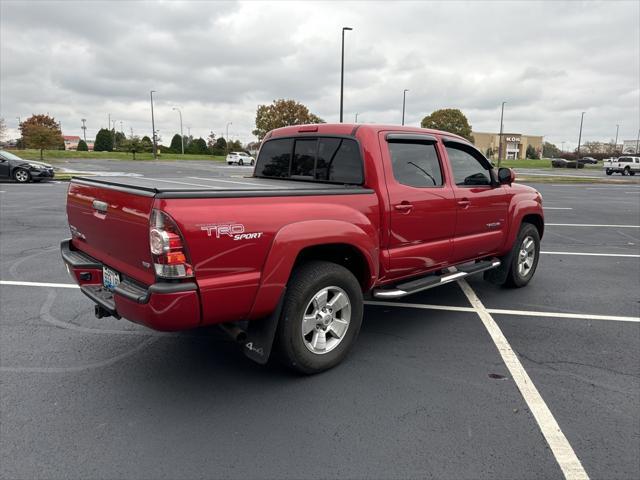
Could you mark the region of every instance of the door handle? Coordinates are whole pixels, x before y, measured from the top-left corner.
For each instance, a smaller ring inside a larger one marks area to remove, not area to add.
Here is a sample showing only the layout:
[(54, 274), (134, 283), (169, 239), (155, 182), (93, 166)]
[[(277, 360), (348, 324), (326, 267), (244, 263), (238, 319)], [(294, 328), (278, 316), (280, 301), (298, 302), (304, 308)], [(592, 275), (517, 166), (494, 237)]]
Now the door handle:
[(412, 210), (413, 206), (412, 204), (406, 201), (404, 201), (399, 204), (395, 205), (394, 204), (394, 208), (399, 211), (406, 213), (408, 213)]
[(470, 200), (467, 198), (462, 198), (456, 203), (462, 208), (468, 208), (470, 204)]

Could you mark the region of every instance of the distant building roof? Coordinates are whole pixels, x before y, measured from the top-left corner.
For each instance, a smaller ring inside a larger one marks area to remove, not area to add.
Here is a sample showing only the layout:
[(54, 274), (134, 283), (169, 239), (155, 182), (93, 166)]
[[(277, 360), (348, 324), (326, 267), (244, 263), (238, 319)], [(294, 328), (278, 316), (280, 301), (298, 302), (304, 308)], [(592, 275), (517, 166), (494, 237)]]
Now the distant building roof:
[(80, 139), (80, 137), (78, 136), (63, 136), (63, 139), (66, 141), (79, 141)]

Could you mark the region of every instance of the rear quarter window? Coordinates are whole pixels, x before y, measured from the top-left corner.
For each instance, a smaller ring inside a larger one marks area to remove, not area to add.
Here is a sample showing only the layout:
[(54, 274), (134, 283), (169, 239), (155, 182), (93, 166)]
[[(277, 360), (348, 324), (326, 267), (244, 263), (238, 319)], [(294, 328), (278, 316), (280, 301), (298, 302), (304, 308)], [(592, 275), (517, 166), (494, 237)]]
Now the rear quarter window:
[(261, 148), (257, 161), (255, 175), (259, 177), (284, 178), (322, 182), (350, 184), (362, 184), (364, 180), (363, 165), (358, 143), (354, 139), (334, 137), (310, 137), (306, 137), (268, 140)]

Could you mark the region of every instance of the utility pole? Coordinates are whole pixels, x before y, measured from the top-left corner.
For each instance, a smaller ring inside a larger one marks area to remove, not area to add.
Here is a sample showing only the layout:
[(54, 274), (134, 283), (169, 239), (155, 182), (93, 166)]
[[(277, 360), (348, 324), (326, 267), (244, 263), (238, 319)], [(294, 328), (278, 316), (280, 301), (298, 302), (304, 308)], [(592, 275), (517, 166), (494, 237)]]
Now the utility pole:
[(152, 134), (153, 152), (153, 156), (154, 160), (157, 159), (157, 148), (156, 133), (154, 119), (153, 100), (153, 96), (154, 90), (151, 90), (150, 93), (151, 112), (152, 126)]
[(405, 112), (406, 96), (406, 92), (410, 91), (408, 89), (404, 89), (403, 93), (403, 97), (402, 116), (402, 123), (403, 127), (405, 123)]
[(583, 125), (583, 120), (585, 112), (581, 112), (581, 120), (580, 127), (578, 144), (577, 151), (576, 164), (575, 168), (578, 169), (579, 160), (580, 158), (580, 153), (581, 137)]
[(617, 143), (619, 130), (619, 126), (617, 123), (616, 128), (616, 134), (614, 144), (613, 153), (615, 156), (615, 152), (617, 148)]
[(232, 122), (228, 122), (226, 126), (226, 139), (225, 137), (227, 149), (227, 153), (229, 153), (229, 126), (232, 125)]
[(108, 122), (107, 129), (110, 129), (111, 127), (111, 116), (109, 112), (108, 115)]
[(131, 126), (130, 128), (130, 136), (132, 140), (134, 135), (133, 131), (133, 129)]
[(82, 123), (82, 127), (81, 128), (83, 131), (83, 137), (86, 144), (86, 127), (87, 129), (85, 122), (86, 124), (86, 119), (82, 118), (84, 119), (81, 119)]
[(123, 133), (123, 122), (121, 119), (120, 124), (121, 129), (120, 132)]
[(499, 137), (499, 141), (498, 162), (498, 167), (499, 169), (501, 165), (502, 153), (502, 149), (503, 141), (502, 143), (503, 131), (503, 123), (504, 105), (506, 104), (506, 100), (502, 102), (501, 111), (500, 130)]
[(640, 145), (640, 130), (639, 128), (638, 132), (636, 144), (636, 154), (640, 153), (639, 147)]
[(181, 147), (182, 155), (184, 155), (184, 143), (183, 128), (182, 115), (181, 110), (177, 107), (175, 107), (171, 108), (179, 113), (180, 121), (180, 129), (181, 143)]
[(188, 136), (190, 139), (191, 135), (190, 130), (190, 126), (187, 126), (188, 132)]
[(342, 30), (341, 58), (341, 75), (340, 98), (340, 112), (339, 119), (340, 123), (343, 123), (343, 98), (344, 76), (344, 37), (345, 31), (349, 31), (354, 30), (350, 27), (343, 27)]
[(567, 142), (563, 141), (561, 143), (561, 152), (564, 153), (564, 144)]
[(355, 119), (354, 123), (357, 123), (358, 121), (358, 117), (359, 113), (357, 111), (355, 114)]

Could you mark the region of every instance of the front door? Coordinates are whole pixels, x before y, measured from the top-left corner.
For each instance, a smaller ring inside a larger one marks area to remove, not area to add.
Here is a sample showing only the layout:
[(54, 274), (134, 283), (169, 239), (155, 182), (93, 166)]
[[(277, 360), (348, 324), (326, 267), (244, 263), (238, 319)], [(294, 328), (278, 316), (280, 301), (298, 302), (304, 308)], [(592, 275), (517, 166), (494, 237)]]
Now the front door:
[(453, 179), (453, 191), (456, 199), (457, 209), (455, 234), (453, 244), (453, 262), (461, 262), (493, 254), (498, 251), (505, 241), (507, 230), (508, 196), (504, 187), (493, 184), (491, 174), (491, 165), (480, 153), (472, 147), (465, 144), (454, 142), (448, 142), (445, 146)]
[(388, 245), (389, 259), (389, 277), (395, 279), (417, 275), (442, 266), (448, 262), (452, 249), (452, 239), (454, 234), (456, 205), (452, 189), (445, 180), (445, 171), (437, 150), (435, 137), (429, 136), (394, 134), (383, 134), (380, 139), (381, 143), (390, 205), (390, 232)]

